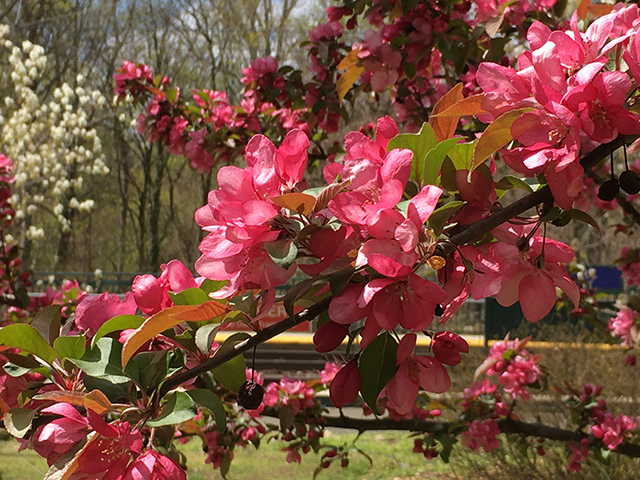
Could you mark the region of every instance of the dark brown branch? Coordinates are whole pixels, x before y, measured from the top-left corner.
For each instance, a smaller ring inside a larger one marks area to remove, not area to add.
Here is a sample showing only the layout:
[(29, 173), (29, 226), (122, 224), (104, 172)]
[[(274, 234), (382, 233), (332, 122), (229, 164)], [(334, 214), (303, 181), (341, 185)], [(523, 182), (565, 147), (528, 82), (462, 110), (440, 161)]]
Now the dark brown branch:
[(310, 321), (323, 312), (328, 309), (331, 297), (324, 299), (305, 310), (293, 316), (276, 323), (258, 332), (249, 339), (235, 345), (231, 348), (221, 351), (213, 357), (205, 361), (193, 368), (170, 377), (163, 385), (160, 392), (161, 397), (184, 382), (213, 369), (241, 354), (305, 321)]
[[(354, 429), (359, 432), (381, 430), (401, 430), (417, 432), (432, 432), (436, 426), (446, 429), (457, 424), (424, 420), (406, 420), (396, 421), (390, 418), (357, 419), (343, 416), (339, 417), (325, 417), (324, 426)], [(588, 439), (591, 447), (599, 448), (604, 446), (602, 440), (579, 431), (573, 430), (568, 430), (539, 423), (530, 423), (509, 419), (496, 420), (501, 433), (517, 434), (566, 442), (570, 441), (579, 442), (584, 438)], [(616, 448), (615, 452), (631, 457), (640, 458), (640, 446), (624, 442)]]
[[(266, 328), (247, 340), (236, 345), (232, 348), (223, 351), (195, 367), (170, 377), (162, 386), (160, 392), (160, 397), (183, 383), (219, 366), (233, 358), (307, 320), (311, 320), (329, 308), (331, 297), (323, 300), (293, 317), (287, 318)], [(458, 233), (450, 237), (449, 241), (453, 244), (461, 246), (507, 221), (525, 212), (536, 205), (553, 200), (550, 188), (547, 186), (524, 197), (503, 209), (465, 227)], [(585, 169), (590, 169), (625, 143), (633, 141), (636, 137), (628, 137), (620, 136), (613, 141), (598, 147), (584, 157), (580, 162)]]

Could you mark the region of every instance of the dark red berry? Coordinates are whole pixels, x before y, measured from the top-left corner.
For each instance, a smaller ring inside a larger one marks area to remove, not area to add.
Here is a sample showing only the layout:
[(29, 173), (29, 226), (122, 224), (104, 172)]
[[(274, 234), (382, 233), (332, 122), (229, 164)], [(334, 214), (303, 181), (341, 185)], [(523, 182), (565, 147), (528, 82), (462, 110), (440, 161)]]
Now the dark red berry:
[(239, 390), (239, 402), (246, 410), (253, 410), (258, 408), (263, 400), (264, 392), (262, 385), (252, 381), (246, 381), (241, 386)]
[(630, 195), (636, 194), (640, 192), (640, 176), (635, 172), (631, 170), (626, 170), (620, 175), (619, 180), (620, 188)]
[(598, 198), (603, 201), (611, 201), (615, 199), (619, 192), (619, 184), (617, 179), (613, 178), (606, 181), (599, 187), (598, 192)]

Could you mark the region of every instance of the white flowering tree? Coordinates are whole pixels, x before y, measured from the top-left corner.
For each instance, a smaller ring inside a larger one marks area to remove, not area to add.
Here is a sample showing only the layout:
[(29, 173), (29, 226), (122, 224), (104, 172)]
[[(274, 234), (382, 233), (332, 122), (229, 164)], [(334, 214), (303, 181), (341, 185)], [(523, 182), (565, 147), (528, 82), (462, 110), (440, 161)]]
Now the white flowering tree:
[(64, 83), (53, 89), (42, 87), (48, 83), (47, 59), (42, 47), (25, 40), (19, 47), (8, 39), (9, 27), (0, 26), (0, 60), (6, 69), (1, 86), (4, 99), (0, 119), (0, 138), (2, 153), (12, 159), (15, 165), (15, 179), (12, 202), (15, 207), (19, 238), (8, 240), (22, 242), (28, 259), (34, 241), (53, 236), (55, 229), (62, 245), (73, 227), (72, 220), (76, 213), (92, 209), (95, 201), (82, 195), (84, 178), (88, 175), (103, 175), (108, 173), (99, 136), (91, 124), (98, 110), (107, 103), (99, 91), (84, 88), (82, 75), (77, 76), (74, 87)]

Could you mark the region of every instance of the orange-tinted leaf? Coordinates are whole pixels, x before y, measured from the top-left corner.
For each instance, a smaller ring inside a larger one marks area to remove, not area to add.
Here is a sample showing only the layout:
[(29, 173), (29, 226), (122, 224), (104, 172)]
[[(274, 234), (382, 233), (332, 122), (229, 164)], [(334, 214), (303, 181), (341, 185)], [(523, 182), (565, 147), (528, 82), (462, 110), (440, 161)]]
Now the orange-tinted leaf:
[(462, 99), (443, 111), (435, 115), (430, 115), (433, 117), (454, 117), (478, 115), (478, 114), (487, 113), (482, 107), (482, 102), (484, 98), (485, 94), (477, 94)]
[(389, 16), (389, 20), (392, 21), (403, 16), (403, 7), (402, 2), (397, 2), (394, 8), (390, 11)]
[(480, 165), (494, 153), (512, 140), (511, 126), (518, 117), (531, 109), (518, 109), (503, 114), (491, 123), (479, 138), (474, 150), (473, 161), (469, 174)]
[(600, 17), (608, 14), (612, 12), (614, 5), (595, 4), (597, 5), (587, 5), (585, 9), (595, 17)]
[(230, 311), (228, 307), (216, 301), (212, 300), (194, 307), (192, 305), (190, 309), (170, 314), (172, 318), (182, 320), (180, 321), (197, 322), (208, 321), (213, 319)]
[(464, 99), (462, 94), (463, 84), (459, 83), (455, 86), (437, 101), (432, 111), (432, 115), (429, 120), (429, 124), (433, 129), (437, 139), (439, 142), (452, 137), (455, 133), (459, 117), (455, 116), (449, 117), (433, 117), (439, 113), (445, 111), (449, 108)]
[(100, 415), (105, 414), (116, 410), (106, 396), (100, 390), (93, 390), (87, 394), (82, 392), (74, 391), (49, 391), (32, 397), (36, 400), (47, 400), (67, 403), (76, 406), (84, 407), (92, 410)]
[(338, 79), (336, 86), (336, 90), (340, 101), (342, 101), (349, 90), (353, 84), (357, 81), (361, 74), (364, 70), (364, 67), (353, 65)]
[(160, 96), (165, 99), (167, 99), (167, 97), (166, 93), (162, 91), (155, 87), (151, 86), (146, 86), (147, 91), (148, 90), (156, 95)]
[(582, 0), (579, 5), (577, 9), (577, 12), (578, 16), (581, 20), (585, 20), (588, 12), (587, 10), (587, 6), (591, 5), (591, 0)]
[(357, 56), (359, 52), (360, 48), (355, 48), (350, 51), (341, 61), (336, 68), (340, 70), (347, 70), (356, 64), (359, 60)]
[(144, 323), (138, 328), (134, 332), (127, 340), (124, 345), (122, 351), (122, 367), (124, 368), (130, 359), (137, 350), (148, 341), (156, 337), (158, 334), (183, 322), (184, 320), (179, 318), (175, 318), (171, 315), (201, 307), (196, 307), (188, 305), (183, 306), (176, 306), (165, 309), (146, 319)]
[(98, 390), (93, 390), (84, 396), (84, 405), (86, 409), (89, 409), (102, 416), (107, 413), (111, 412), (115, 410), (114, 406), (106, 396), (105, 394)]
[(270, 198), (271, 201), (279, 206), (300, 214), (307, 215), (312, 211), (316, 201), (315, 197), (302, 193), (290, 193)]
[(3, 419), (5, 414), (10, 410), (10, 408), (1, 397), (0, 400), (0, 420), (2, 420)]
[(83, 392), (71, 391), (51, 391), (36, 395), (32, 399), (39, 400), (49, 400), (57, 402), (62, 402), (77, 406), (84, 406), (84, 398), (85, 394)]

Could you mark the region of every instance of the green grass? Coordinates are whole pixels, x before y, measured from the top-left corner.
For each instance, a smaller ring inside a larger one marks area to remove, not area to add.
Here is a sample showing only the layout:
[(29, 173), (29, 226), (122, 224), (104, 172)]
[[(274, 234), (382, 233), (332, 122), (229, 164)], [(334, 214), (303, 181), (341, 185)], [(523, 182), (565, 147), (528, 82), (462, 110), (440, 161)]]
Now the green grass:
[[(460, 478), (452, 473), (451, 467), (445, 464), (440, 459), (425, 460), (423, 456), (412, 453), (412, 441), (405, 432), (367, 432), (361, 436), (357, 443), (358, 447), (370, 455), (374, 462), (372, 467), (366, 458), (356, 452), (350, 452), (350, 465), (343, 469), (337, 461), (319, 475), (317, 480), (332, 480), (433, 479), (452, 480)], [(285, 443), (275, 441), (264, 444), (258, 449), (251, 447), (236, 449), (234, 459), (228, 476), (229, 480), (255, 479), (268, 480), (278, 480), (311, 479), (321, 457), (312, 452), (302, 456), (302, 464), (289, 464), (285, 461), (286, 453), (281, 451)], [(0, 471), (2, 480), (41, 480), (47, 470), (46, 461), (30, 449), (18, 453), (18, 444), (11, 440), (0, 442)], [(204, 462), (205, 456), (198, 441), (192, 441), (179, 448), (188, 458), (188, 480), (205, 480), (222, 479), (220, 473)], [(328, 432), (324, 441), (337, 446), (350, 442), (355, 438), (355, 434)]]

